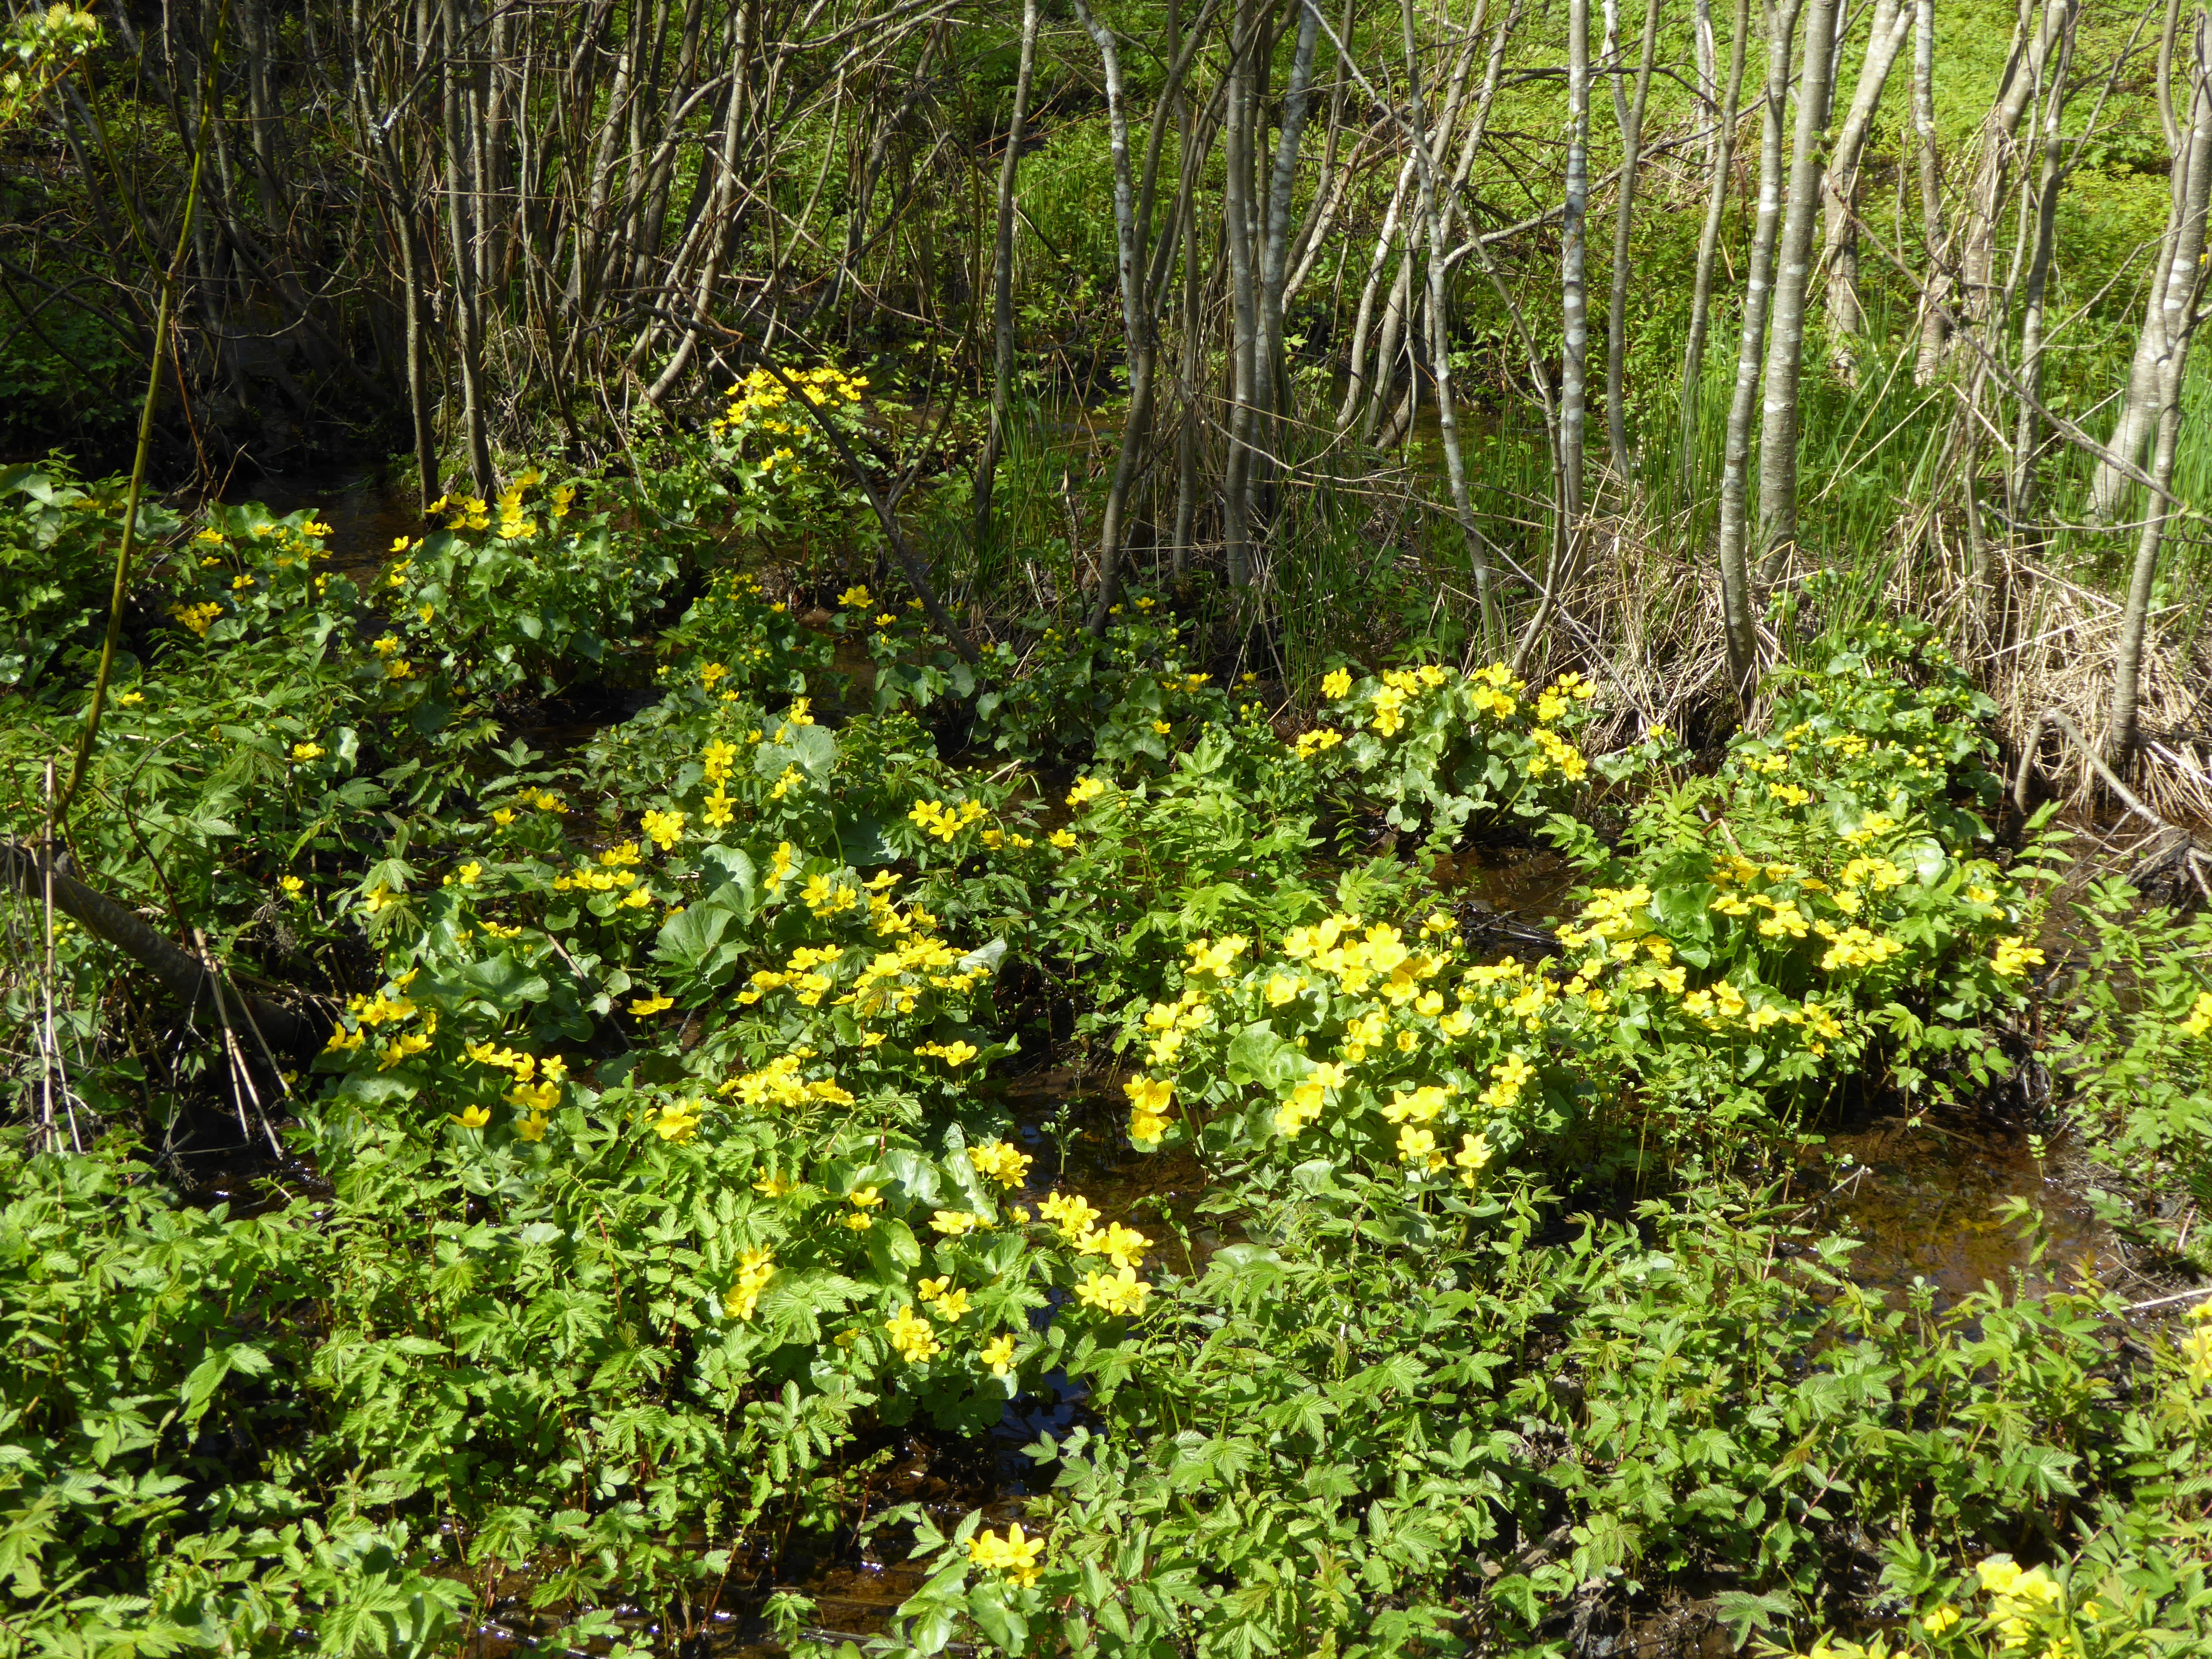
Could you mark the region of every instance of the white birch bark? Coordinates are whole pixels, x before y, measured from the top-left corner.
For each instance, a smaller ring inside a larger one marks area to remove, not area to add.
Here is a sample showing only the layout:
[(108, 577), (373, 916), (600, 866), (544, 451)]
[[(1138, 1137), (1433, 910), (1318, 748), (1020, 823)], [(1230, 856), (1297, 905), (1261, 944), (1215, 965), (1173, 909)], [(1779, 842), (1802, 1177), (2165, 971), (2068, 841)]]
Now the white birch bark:
[[(2146, 322), (2146, 331), (2155, 331), (2158, 416), (2150, 471), (2158, 489), (2146, 513), (2124, 602), (2105, 745), (2107, 759), (2116, 769), (2130, 757), (2138, 742), (2142, 663), (2165, 530), (2178, 508), (2170, 495), (2181, 416), (2181, 398), (2190, 345), (2199, 319), (2205, 277), (2193, 256), (2188, 267), (2172, 267), (2161, 311)], [(2194, 33), (2187, 151), (2176, 154), (2174, 171), (2181, 180), (2173, 201), (2179, 245), (2203, 251), (2208, 209), (2212, 204), (2212, 81), (2204, 56), (2212, 27), (2212, 7), (2200, 11)]]
[(1813, 241), (1822, 178), (1822, 115), (1828, 100), (1838, 0), (1809, 0), (1805, 32), (1806, 44), (1789, 194), (1779, 242), (1762, 406), (1759, 510), (1763, 580), (1775, 580), (1796, 543), (1800, 389)]
[(1681, 462), (1685, 483), (1694, 480), (1699, 427), (1704, 363), (1710, 325), (1713, 278), (1731, 179), (1735, 143), (1747, 51), (1751, 0), (1735, 0), (1727, 84), (1720, 97), (1714, 120), (1714, 139), (1709, 153), (1708, 198), (1698, 247), (1680, 398)]
[(1736, 374), (1724, 440), (1719, 507), (1717, 561), (1732, 685), (1742, 702), (1748, 703), (1759, 675), (1759, 647), (1747, 554), (1748, 462), (1771, 296), (1772, 267), (1780, 219), (1783, 137), (1796, 28), (1802, 0), (1767, 1), (1768, 65), (1764, 94), (1759, 202), (1748, 262)]
[(1561, 227), (1561, 289), (1564, 336), (1560, 401), (1561, 457), (1566, 525), (1565, 538), (1571, 542), (1583, 505), (1583, 473), (1586, 433), (1588, 331), (1586, 279), (1586, 225), (1589, 184), (1589, 0), (1569, 0), (1568, 83), (1569, 110), (1564, 208)]
[(1911, 32), (1917, 11), (1913, 0), (1876, 0), (1866, 50), (1850, 103), (1832, 147), (1823, 188), (1823, 244), (1826, 263), (1826, 303), (1831, 368), (1848, 385), (1856, 380), (1857, 343), (1865, 326), (1857, 294), (1857, 240), (1855, 219), (1861, 163), (1876, 111), (1893, 66)]

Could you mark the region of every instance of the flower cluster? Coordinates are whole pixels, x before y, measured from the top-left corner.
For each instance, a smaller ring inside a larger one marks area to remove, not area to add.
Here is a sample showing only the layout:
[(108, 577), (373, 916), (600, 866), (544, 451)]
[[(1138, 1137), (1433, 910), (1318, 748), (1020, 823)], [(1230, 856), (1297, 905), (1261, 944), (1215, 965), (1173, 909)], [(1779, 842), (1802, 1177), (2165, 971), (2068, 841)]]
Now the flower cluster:
[(986, 817), (987, 810), (980, 801), (969, 799), (950, 803), (925, 799), (916, 802), (908, 814), (909, 820), (928, 834), (947, 843)]
[(1026, 1588), (1035, 1584), (1042, 1573), (1038, 1563), (1044, 1547), (1043, 1539), (1026, 1537), (1019, 1522), (1012, 1522), (1003, 1536), (989, 1529), (980, 1530), (969, 1542), (969, 1556), (972, 1565), (1002, 1574), (1017, 1587)]

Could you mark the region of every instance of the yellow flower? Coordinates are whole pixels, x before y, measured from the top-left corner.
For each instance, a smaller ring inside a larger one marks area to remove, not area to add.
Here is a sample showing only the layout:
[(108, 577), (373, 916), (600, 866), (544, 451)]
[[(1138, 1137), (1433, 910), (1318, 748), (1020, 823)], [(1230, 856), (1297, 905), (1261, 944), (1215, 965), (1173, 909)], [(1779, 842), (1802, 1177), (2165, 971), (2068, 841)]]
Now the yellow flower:
[(1444, 1159), (1437, 1150), (1433, 1132), (1409, 1125), (1401, 1129), (1396, 1147), (1401, 1161), (1431, 1172), (1443, 1166)]
[(1077, 846), (1078, 839), (1073, 833), (1066, 830), (1053, 831), (1048, 838), (1051, 846), (1060, 850), (1072, 850)]
[(2201, 1038), (2212, 1032), (2212, 990), (2197, 994), (2188, 1016), (2180, 1022), (2179, 1029), (2184, 1036), (2193, 1038)]
[(134, 690), (120, 693), (117, 698), (118, 705), (126, 707), (138, 705), (143, 702), (143, 694), (138, 691)]
[(301, 878), (295, 875), (287, 875), (280, 878), (279, 885), (288, 898), (298, 899), (304, 890), (304, 883)]
[(1147, 1304), (1152, 1286), (1136, 1277), (1133, 1267), (1123, 1267), (1115, 1273), (1091, 1271), (1076, 1286), (1078, 1300), (1114, 1316), (1141, 1313)]
[(2043, 965), (2045, 957), (2040, 949), (2028, 945), (2021, 935), (2002, 937), (1997, 941), (1992, 954), (1992, 968), (2001, 976), (2012, 979), (2022, 976), (2029, 967)]
[(664, 995), (655, 995), (633, 1000), (629, 1006), (629, 1011), (634, 1016), (643, 1018), (659, 1012), (673, 1006), (674, 998)]
[(1018, 1587), (1026, 1588), (1034, 1584), (1041, 1575), (1037, 1562), (1044, 1547), (1042, 1538), (1027, 1539), (1018, 1521), (1009, 1524), (1004, 1538), (989, 1530), (981, 1531), (969, 1541), (971, 1565), (1002, 1573)]
[(1003, 1378), (1011, 1374), (1017, 1340), (1012, 1333), (1006, 1333), (981, 1346), (980, 1356), (982, 1363), (988, 1366), (994, 1376)]
[(693, 1138), (700, 1122), (702, 1103), (696, 1099), (665, 1103), (646, 1119), (647, 1122), (664, 1141), (684, 1142)]
[[(964, 1289), (940, 1289), (934, 1297), (926, 1298), (939, 1318), (948, 1323), (955, 1323), (964, 1316), (968, 1309), (968, 1294)], [(942, 1286), (945, 1281), (934, 1281)]]
[(517, 1118), (513, 1125), (519, 1138), (526, 1142), (538, 1143), (543, 1140), (548, 1124), (548, 1119), (542, 1113), (530, 1112)]
[(482, 1106), (471, 1106), (457, 1115), (449, 1115), (449, 1121), (465, 1128), (474, 1130), (484, 1127), (490, 1122), (490, 1113)]
[(981, 1224), (981, 1218), (970, 1212), (943, 1210), (933, 1211), (931, 1224), (934, 1231), (947, 1237), (959, 1237), (975, 1230)]
[(1126, 1082), (1123, 1086), (1133, 1109), (1152, 1113), (1164, 1113), (1171, 1103), (1175, 1086), (1171, 1079), (1155, 1079), (1140, 1075)]
[(1033, 1158), (1000, 1140), (994, 1139), (968, 1149), (971, 1165), (980, 1173), (1008, 1188), (1018, 1186), (1025, 1177)]
[(1451, 1161), (1462, 1170), (1461, 1182), (1471, 1188), (1477, 1184), (1480, 1172), (1492, 1158), (1493, 1152), (1485, 1136), (1480, 1133), (1463, 1134), (1462, 1147)]
[(942, 1346), (935, 1338), (933, 1328), (929, 1321), (914, 1314), (909, 1310), (902, 1309), (887, 1322), (885, 1328), (896, 1352), (909, 1364), (921, 1364), (942, 1352)]
[(1079, 1194), (1054, 1193), (1041, 1201), (1038, 1207), (1042, 1215), (1056, 1224), (1066, 1236), (1072, 1238), (1085, 1234), (1101, 1212)]
[(296, 763), (306, 763), (321, 757), (327, 752), (322, 746), (311, 741), (303, 741), (292, 745), (291, 758)]
[(1289, 1098), (1279, 1104), (1273, 1116), (1273, 1124), (1277, 1133), (1286, 1137), (1294, 1137), (1322, 1115), (1324, 1101), (1324, 1086), (1316, 1078), (1310, 1078), (1297, 1085)]
[(1351, 690), (1352, 678), (1347, 670), (1340, 667), (1325, 675), (1320, 684), (1324, 696), (1332, 701), (1342, 699)]
[(1144, 1253), (1152, 1247), (1150, 1238), (1117, 1221), (1103, 1230), (1089, 1229), (1072, 1242), (1079, 1253), (1106, 1255), (1117, 1268), (1133, 1268), (1140, 1263)]

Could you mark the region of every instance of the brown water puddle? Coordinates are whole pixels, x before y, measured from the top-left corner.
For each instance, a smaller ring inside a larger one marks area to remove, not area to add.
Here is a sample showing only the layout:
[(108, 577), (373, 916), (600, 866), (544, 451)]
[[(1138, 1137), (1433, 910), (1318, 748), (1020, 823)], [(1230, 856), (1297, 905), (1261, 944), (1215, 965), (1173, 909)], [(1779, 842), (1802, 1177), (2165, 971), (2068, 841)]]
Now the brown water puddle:
[[(2040, 1163), (2028, 1134), (2004, 1124), (1893, 1121), (1828, 1138), (1825, 1149), (1835, 1158), (1832, 1188), (1817, 1206), (1820, 1225), (1863, 1241), (1850, 1263), (1852, 1281), (1899, 1301), (1919, 1281), (1927, 1284), (1940, 1310), (1990, 1285), (2009, 1295), (2038, 1296), (2090, 1277), (2107, 1281), (2127, 1269), (2117, 1240), (2095, 1216), (2070, 1181), (2075, 1162), (2063, 1140), (2045, 1146)], [(2000, 1219), (1999, 1207), (2010, 1198), (2021, 1198), (2044, 1214), (2045, 1248), (2039, 1261), (2026, 1227)]]
[(422, 533), (420, 502), (411, 488), (393, 481), (380, 469), (362, 468), (234, 480), (223, 490), (222, 499), (233, 505), (258, 501), (279, 518), (305, 508), (313, 508), (319, 521), (331, 526), (324, 544), (331, 554), (330, 567), (368, 589), (387, 562), (393, 540)]

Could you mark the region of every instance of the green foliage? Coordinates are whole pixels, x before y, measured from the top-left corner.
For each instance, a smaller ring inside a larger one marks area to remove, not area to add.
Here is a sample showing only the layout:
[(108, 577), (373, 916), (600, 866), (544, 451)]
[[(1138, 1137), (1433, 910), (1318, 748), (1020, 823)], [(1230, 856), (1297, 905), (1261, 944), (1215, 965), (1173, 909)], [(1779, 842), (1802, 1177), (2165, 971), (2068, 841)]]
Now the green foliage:
[[(2067, 999), (2075, 1019), (2057, 1048), (2057, 1058), (2091, 1132), (2082, 1138), (2090, 1156), (2119, 1178), (2131, 1202), (2105, 1201), (2107, 1218), (2129, 1231), (2144, 1232), (2171, 1250), (2187, 1248), (2186, 1218), (2170, 1212), (2177, 1204), (2212, 1206), (2212, 916), (2183, 919), (2164, 908), (2137, 914), (2138, 894), (2117, 881), (2092, 888), (2078, 908), (2094, 938)], [(2194, 1258), (2207, 1257), (2200, 1236)]]
[(1570, 738), (1583, 722), (1595, 688), (1571, 672), (1532, 698), (1502, 662), (1461, 677), (1432, 662), (1352, 681), (1347, 670), (1335, 669), (1322, 681), (1334, 714), (1353, 726), (1350, 737), (1321, 726), (1300, 738), (1300, 752), (1322, 756), (1342, 742), (1345, 762), (1362, 778), (1363, 792), (1383, 805), (1385, 823), (1407, 830), (1427, 824), (1431, 842), (1447, 849), (1470, 827), (1487, 827), (1508, 814), (1530, 818), (1565, 802), (1587, 771), (1586, 762)]
[(384, 576), (398, 625), (394, 647), (435, 662), (453, 681), (483, 695), (531, 687), (550, 694), (579, 675), (616, 683), (623, 678), (620, 659), (664, 603), (664, 596), (680, 574), (680, 561), (648, 536), (617, 529), (607, 509), (579, 520), (574, 514), (575, 484), (556, 485), (535, 504), (527, 500), (543, 480), (534, 469), (521, 472), (495, 501), (450, 497), (440, 504), (447, 526), (410, 544)]
[[(0, 688), (29, 693), (55, 668), (64, 668), (71, 683), (88, 678), (112, 590), (115, 556), (122, 532), (125, 494), (122, 479), (87, 485), (76, 481), (66, 462), (58, 458), (42, 465), (26, 464), (0, 468), (0, 599), (8, 617), (8, 636), (0, 642)], [(140, 511), (140, 536), (148, 539), (167, 534), (178, 523), (174, 514), (149, 503)]]
[[(121, 678), (74, 840), (103, 884), (169, 900), (235, 965), (277, 963), (351, 994), (289, 1112), (293, 1147), (328, 1185), (252, 1218), (180, 1206), (118, 1138), (83, 1156), (0, 1145), (0, 1314), (28, 1361), (0, 1382), (1, 1651), (319, 1651), (436, 1652), (518, 1579), (569, 1645), (689, 1642), (733, 1610), (781, 1539), (874, 1518), (933, 1562), (887, 1649), (1183, 1655), (1563, 1650), (1576, 1620), (1699, 1589), (1739, 1640), (1890, 1618), (1925, 1659), (1997, 1651), (2013, 1620), (2179, 1653), (2206, 1636), (2201, 1456), (2212, 1328), (2115, 1350), (2113, 1299), (1994, 1285), (1949, 1309), (1871, 1296), (1769, 1171), (1842, 1088), (1885, 1086), (1912, 1102), (1997, 1077), (1996, 1036), (2025, 1001), (2046, 848), (2000, 866), (1983, 821), (1995, 789), (1982, 702), (1913, 630), (1838, 629), (1786, 687), (1776, 722), (1694, 772), (1664, 733), (1598, 762), (1580, 749), (1589, 688), (1421, 663), (1327, 682), (1334, 720), (1286, 740), (1257, 703), (1217, 687), (1146, 593), (1097, 643), (1055, 633), (969, 682), (923, 619), (854, 585), (824, 629), (724, 573), (659, 641), (659, 703), (562, 759), (494, 736), (466, 698), (570, 673), (607, 601), (582, 596), (541, 647), (503, 612), (536, 552), (623, 545), (603, 514), (580, 538), (517, 494), (427, 540), (370, 598), (415, 609), (368, 624), (313, 515), (220, 507), (159, 566), (169, 622)], [(2167, 921), (2135, 935), (2100, 894), (2109, 937), (2069, 1066), (2124, 1127), (2114, 1156), (2161, 1184), (2199, 1139), (2201, 941)], [(1143, 1231), (1034, 1170), (1040, 1132), (1000, 1103), (1035, 987), (1142, 1063), (1113, 1069), (1134, 1150), (1196, 1159), (1195, 1196)], [(1498, 958), (1416, 861), (1330, 858), (1322, 823), (1381, 820), (1441, 843), (1543, 817), (1588, 880), (1547, 952)], [(988, 1525), (875, 1502), (882, 1434), (908, 1422), (972, 1441), (1048, 1381), (1084, 1389), (1086, 1416), (1030, 1448), (1052, 1489)], [(213, 1079), (124, 1050), (99, 1007), (123, 982), (112, 951), (62, 930), (54, 1044), (83, 1106), (160, 1126)], [(26, 699), (0, 747), (19, 790), (14, 833), (38, 831), (34, 778), (74, 724)], [(40, 977), (21, 975), (3, 1008), (22, 1052), (46, 1053)], [(1595, 773), (1616, 795), (1613, 842), (1566, 813)], [(791, 1641), (809, 1615), (791, 1595), (765, 1608)], [(989, 762), (949, 763), (921, 714)], [(659, 1637), (623, 1633), (614, 1604), (639, 1607)]]
[(1146, 761), (1163, 766), (1193, 732), (1226, 720), (1229, 703), (1209, 674), (1190, 666), (1198, 659), (1194, 625), (1164, 611), (1158, 594), (1135, 589), (1115, 610), (1115, 619), (1097, 638), (1033, 618), (1033, 641), (1024, 653), (1001, 643), (990, 665), (994, 684), (976, 700), (975, 743), (1024, 762), (1078, 760), (1091, 757), (1110, 765)]

